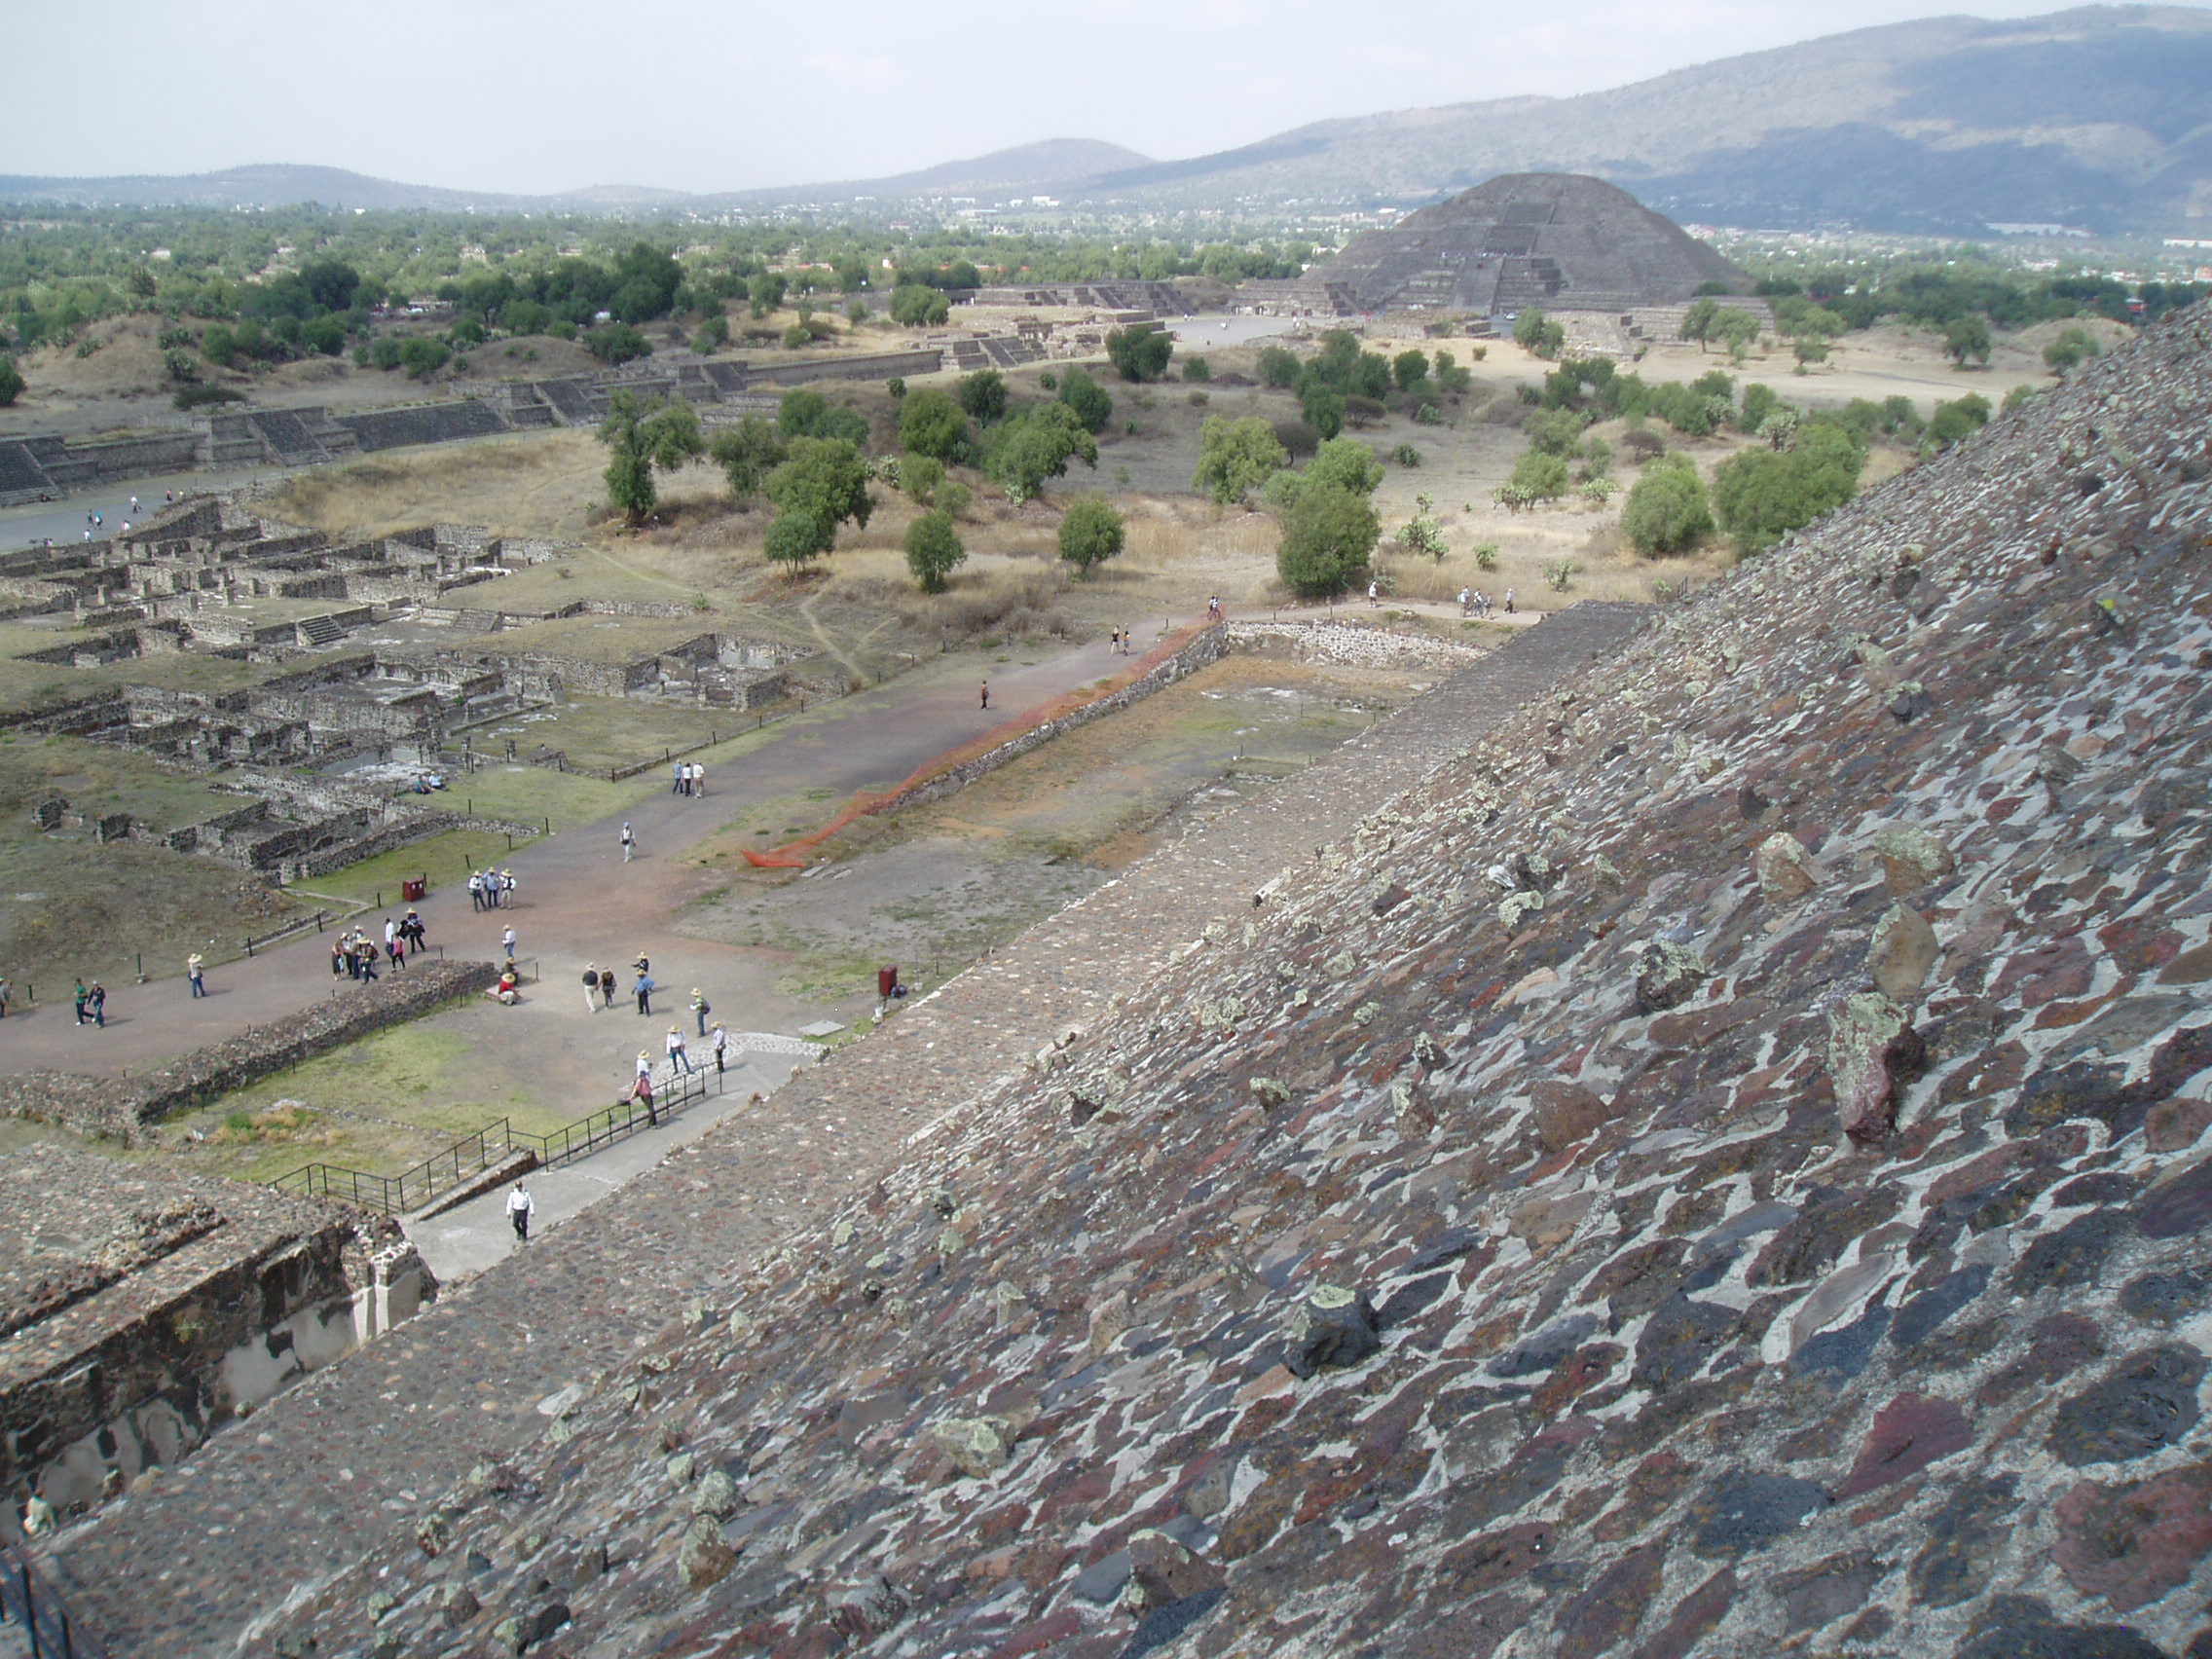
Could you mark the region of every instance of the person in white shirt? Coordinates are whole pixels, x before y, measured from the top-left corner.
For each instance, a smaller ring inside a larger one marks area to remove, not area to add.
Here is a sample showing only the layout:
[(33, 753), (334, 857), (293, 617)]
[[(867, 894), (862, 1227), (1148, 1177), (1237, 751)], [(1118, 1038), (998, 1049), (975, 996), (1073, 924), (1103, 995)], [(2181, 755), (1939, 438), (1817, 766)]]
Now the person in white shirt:
[(528, 1242), (531, 1220), (535, 1212), (535, 1200), (524, 1182), (518, 1180), (506, 1202), (506, 1210), (519, 1241)]

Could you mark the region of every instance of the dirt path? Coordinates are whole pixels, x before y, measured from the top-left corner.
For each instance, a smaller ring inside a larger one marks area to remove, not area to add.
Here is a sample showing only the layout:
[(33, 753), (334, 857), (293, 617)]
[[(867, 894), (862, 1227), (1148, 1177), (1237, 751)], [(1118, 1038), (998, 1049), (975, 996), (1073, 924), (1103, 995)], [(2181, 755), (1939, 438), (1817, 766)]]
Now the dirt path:
[[(517, 927), (520, 957), (536, 960), (548, 993), (536, 1001), (565, 1011), (585, 962), (627, 964), (642, 950), (653, 957), (655, 977), (677, 1003), (693, 983), (761, 984), (760, 971), (732, 947), (674, 935), (666, 925), (716, 879), (679, 855), (757, 806), (811, 789), (842, 795), (901, 780), (930, 758), (1005, 721), (1004, 709), (1039, 706), (1096, 678), (1094, 652), (1070, 646), (1027, 663), (981, 664), (964, 654), (940, 658), (896, 681), (794, 719), (788, 734), (747, 756), (705, 755), (711, 793), (704, 799), (654, 794), (622, 814), (559, 834), (511, 855), (521, 902), (513, 910), (476, 915), (460, 888), (446, 888), (420, 905), (431, 940), (455, 956), (496, 959), (502, 926)], [(313, 935), (208, 974), (209, 997), (193, 1001), (180, 978), (111, 988), (106, 1029), (75, 1026), (66, 999), (53, 998), (0, 1025), (0, 1071), (45, 1069), (109, 1075), (146, 1067), (297, 1011), (329, 992), (328, 939)], [(626, 865), (620, 856), (619, 830), (625, 819), (634, 825), (642, 856)], [(545, 1041), (535, 1016), (503, 1022), (519, 1041)], [(999, 708), (978, 711), (974, 684), (987, 671)], [(740, 1008), (717, 1002), (733, 1025), (771, 1029)]]

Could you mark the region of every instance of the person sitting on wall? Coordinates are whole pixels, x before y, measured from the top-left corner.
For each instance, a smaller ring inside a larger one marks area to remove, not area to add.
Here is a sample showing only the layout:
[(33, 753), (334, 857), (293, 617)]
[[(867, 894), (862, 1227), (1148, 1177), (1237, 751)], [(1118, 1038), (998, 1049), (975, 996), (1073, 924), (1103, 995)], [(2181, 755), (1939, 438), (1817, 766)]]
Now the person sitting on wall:
[(507, 1006), (515, 1006), (519, 1001), (518, 981), (514, 971), (510, 965), (501, 975), (496, 986), (486, 991), (486, 995)]

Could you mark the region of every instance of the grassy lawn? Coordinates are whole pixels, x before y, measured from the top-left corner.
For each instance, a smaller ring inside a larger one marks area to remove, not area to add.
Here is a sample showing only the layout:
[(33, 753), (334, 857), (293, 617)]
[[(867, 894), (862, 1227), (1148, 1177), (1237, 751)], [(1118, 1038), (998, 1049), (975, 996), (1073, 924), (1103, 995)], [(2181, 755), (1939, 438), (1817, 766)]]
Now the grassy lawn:
[[(632, 700), (577, 695), (550, 710), (535, 712), (529, 718), (479, 728), (470, 734), (478, 754), (501, 755), (510, 737), (526, 756), (543, 747), (566, 752), (572, 769), (605, 771), (659, 757), (661, 753), (755, 729), (759, 717), (727, 709), (708, 709)], [(491, 772), (479, 773), (466, 788), (478, 788)], [(625, 793), (605, 810), (612, 810), (632, 795)], [(501, 634), (502, 643), (514, 636)]]
[[(283, 664), (246, 662), (201, 654), (172, 653), (127, 659), (97, 667), (84, 668), (21, 660), (22, 654), (91, 638), (87, 631), (15, 622), (0, 624), (0, 713), (48, 708), (75, 701), (114, 685), (134, 684), (211, 694), (251, 686), (285, 671)], [(325, 610), (333, 608), (326, 604), (312, 608)]]

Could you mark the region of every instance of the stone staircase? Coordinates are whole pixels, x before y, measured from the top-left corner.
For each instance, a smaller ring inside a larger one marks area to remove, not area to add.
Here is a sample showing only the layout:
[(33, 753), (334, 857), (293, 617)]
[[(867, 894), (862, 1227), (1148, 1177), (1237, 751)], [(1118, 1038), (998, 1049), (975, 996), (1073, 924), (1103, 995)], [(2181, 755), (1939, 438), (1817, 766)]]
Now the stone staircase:
[(55, 490), (55, 484), (27, 444), (19, 441), (0, 441), (0, 506), (39, 500)]
[(332, 616), (325, 614), (301, 619), (296, 625), (297, 640), (301, 645), (313, 647), (337, 644), (345, 638), (347, 630)]

